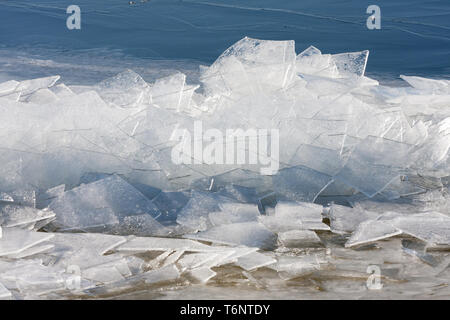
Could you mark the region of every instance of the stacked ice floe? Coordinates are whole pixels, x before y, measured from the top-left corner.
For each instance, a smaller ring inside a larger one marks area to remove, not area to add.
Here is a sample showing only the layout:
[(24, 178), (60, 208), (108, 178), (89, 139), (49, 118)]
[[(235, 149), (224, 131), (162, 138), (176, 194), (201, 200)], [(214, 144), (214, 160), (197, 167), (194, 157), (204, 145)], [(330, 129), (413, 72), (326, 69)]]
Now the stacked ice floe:
[[(85, 294), (106, 286), (120, 288), (144, 282), (150, 284), (184, 279), (206, 282), (216, 275), (217, 268), (230, 264), (238, 266), (250, 280), (249, 271), (268, 266), (287, 279), (312, 272), (328, 261), (326, 255), (281, 256), (270, 250), (279, 247), (288, 250), (323, 247), (322, 234), (329, 232), (344, 235), (347, 248), (398, 235), (412, 236), (426, 243), (426, 247), (439, 248), (450, 244), (449, 150), (450, 146), (450, 81), (403, 76), (409, 87), (386, 87), (364, 76), (369, 51), (329, 55), (311, 46), (297, 56), (293, 41), (266, 41), (244, 38), (225, 51), (210, 67), (201, 67), (200, 84), (192, 85), (181, 72), (149, 84), (133, 71), (128, 70), (95, 86), (67, 86), (58, 82), (59, 76), (21, 81), (12, 80), (0, 84), (0, 275), (0, 297), (62, 297), (66, 294)], [(195, 159), (191, 165), (174, 163), (171, 153), (177, 142), (172, 139), (175, 131), (181, 128), (193, 133), (194, 121), (202, 120), (203, 130), (214, 129), (224, 132), (228, 129), (277, 129), (279, 133), (279, 157), (273, 154), (281, 169), (272, 175), (262, 175), (258, 164), (213, 164)], [(318, 204), (337, 202), (325, 208)]]

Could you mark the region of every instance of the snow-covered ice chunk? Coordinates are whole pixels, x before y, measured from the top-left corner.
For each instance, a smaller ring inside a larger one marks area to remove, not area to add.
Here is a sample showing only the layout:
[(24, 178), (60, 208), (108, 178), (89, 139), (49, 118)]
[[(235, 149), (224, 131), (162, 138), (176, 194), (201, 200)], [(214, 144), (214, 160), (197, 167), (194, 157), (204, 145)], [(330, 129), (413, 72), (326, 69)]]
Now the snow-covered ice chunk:
[(276, 235), (271, 232), (262, 224), (258, 222), (245, 222), (243, 223), (236, 223), (217, 226), (195, 234), (185, 235), (187, 238), (231, 245), (244, 245), (250, 247), (257, 247), (263, 249), (273, 249), (276, 241)]

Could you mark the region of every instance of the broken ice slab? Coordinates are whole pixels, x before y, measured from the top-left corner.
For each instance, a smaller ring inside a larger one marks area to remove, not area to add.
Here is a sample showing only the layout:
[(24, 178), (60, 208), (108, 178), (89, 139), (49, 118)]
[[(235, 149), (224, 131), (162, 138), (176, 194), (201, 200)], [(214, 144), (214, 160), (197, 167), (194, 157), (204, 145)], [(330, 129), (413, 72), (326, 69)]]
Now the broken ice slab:
[(82, 270), (81, 274), (82, 278), (90, 280), (96, 282), (94, 283), (99, 283), (106, 284), (120, 281), (125, 279), (118, 269), (113, 265), (99, 265), (93, 267)]
[[(215, 252), (209, 253), (197, 253), (185, 255), (180, 259), (176, 262), (181, 266), (182, 270), (199, 268), (200, 267), (211, 267), (216, 265), (220, 254)], [(229, 251), (230, 256), (234, 251)]]
[(66, 84), (61, 83), (50, 88), (51, 91), (60, 99), (65, 99), (72, 98), (75, 94), (70, 88), (65, 85)]
[(369, 54), (369, 50), (365, 50), (360, 52), (353, 52), (337, 54), (332, 55), (331, 58), (334, 63), (335, 64), (340, 77), (349, 77), (356, 76), (360, 77), (364, 76), (365, 71)]
[(190, 193), (186, 192), (160, 192), (153, 200), (153, 202), (158, 208), (161, 212), (161, 216), (157, 219), (160, 221), (175, 221), (177, 217), (179, 211), (186, 205), (190, 198)]
[(426, 253), (426, 249), (424, 244), (405, 239), (403, 240), (402, 241), (402, 248), (405, 253), (409, 255), (417, 257), (419, 259), (425, 263), (426, 263), (434, 267), (438, 265), (439, 263), (433, 255)]
[(421, 77), (400, 75), (400, 78), (407, 82), (413, 87), (420, 90), (431, 93), (436, 94), (450, 94), (450, 81), (446, 80), (441, 80), (429, 79)]
[(340, 150), (334, 150), (311, 145), (301, 144), (297, 149), (295, 153), (290, 160), (289, 163), (290, 166), (294, 166), (301, 165), (325, 174), (332, 176), (339, 172), (340, 169), (344, 166), (345, 160), (342, 156)]
[(199, 267), (201, 268), (196, 268), (189, 271), (189, 274), (195, 279), (204, 284), (205, 283), (206, 283), (215, 276), (216, 276), (216, 272), (212, 271), (210, 268), (206, 267)]
[(295, 51), (295, 45), (294, 41), (273, 41), (254, 39), (246, 37), (231, 46), (201, 75), (201, 79), (209, 95), (220, 94), (235, 94), (246, 91), (254, 93), (264, 87), (267, 90), (274, 90), (283, 88), (289, 84), (294, 77)]
[(245, 188), (253, 188), (258, 195), (272, 189), (272, 180), (270, 176), (261, 175), (256, 172), (239, 168), (214, 176), (200, 179), (193, 181), (192, 186), (195, 189), (207, 191), (219, 192), (224, 189), (229, 185), (233, 184), (234, 185)]
[(112, 235), (89, 233), (51, 233), (55, 236), (49, 242), (55, 246), (54, 253), (57, 255), (63, 255), (67, 254), (70, 255), (84, 248), (88, 248), (98, 255), (103, 255), (119, 246), (127, 241), (126, 237)]
[(236, 265), (237, 265), (245, 270), (250, 271), (260, 268), (272, 265), (278, 261), (268, 254), (261, 253), (257, 252), (253, 252), (246, 255), (239, 257), (236, 263)]
[(312, 45), (296, 56), (296, 72), (303, 74), (313, 74), (318, 76), (329, 77), (334, 78), (338, 76), (337, 68), (334, 62), (331, 58), (331, 54), (322, 54), (320, 50), (313, 46)]
[(390, 140), (377, 137), (369, 136), (358, 144), (352, 152), (345, 165), (334, 178), (341, 181), (365, 194), (368, 197), (372, 197), (381, 191), (395, 179), (400, 176), (409, 165), (411, 160), (408, 156), (412, 146)]
[(235, 200), (242, 203), (256, 203), (260, 200), (261, 196), (257, 193), (255, 188), (241, 186), (233, 184), (228, 184), (216, 192), (221, 195)]
[(322, 264), (326, 263), (326, 259), (322, 255), (318, 254), (308, 254), (310, 255), (298, 256), (283, 256), (277, 257), (276, 263), (270, 265), (269, 268), (276, 270), (281, 278), (285, 280), (289, 280), (291, 279), (309, 274), (320, 269)]
[(185, 110), (189, 111), (191, 106), (193, 93), (199, 87), (197, 86), (186, 85), (186, 75), (179, 73), (175, 73), (175, 74), (159, 79), (152, 85), (150, 90), (151, 92), (153, 104), (161, 108), (172, 110), (179, 112)]
[(450, 217), (444, 214), (437, 212), (425, 212), (409, 215), (398, 215), (391, 220), (388, 220), (392, 225), (399, 229), (404, 233), (412, 236), (426, 242), (431, 246), (450, 246)]
[(180, 277), (180, 273), (175, 265), (169, 265), (167, 266), (159, 269), (148, 271), (141, 276), (145, 279), (145, 283), (150, 284), (156, 284), (154, 283), (173, 281), (179, 278)]
[(23, 294), (31, 294), (40, 295), (46, 293), (65, 289), (65, 279), (64, 270), (62, 269), (48, 266), (44, 266), (40, 260), (19, 260), (15, 262), (7, 264), (7, 269), (2, 271), (0, 277), (1, 281), (10, 289), (18, 290)]
[(217, 251), (217, 248), (212, 247), (198, 242), (186, 239), (165, 238), (147, 237), (136, 237), (128, 240), (128, 241), (117, 248), (116, 251), (123, 252), (135, 252), (158, 251), (174, 250), (179, 251), (202, 252), (206, 252)]
[(66, 185), (62, 184), (49, 189), (44, 192), (38, 194), (36, 198), (36, 207), (39, 208), (44, 208), (48, 207), (48, 206), (53, 199), (63, 194), (65, 190), (65, 186)]
[(210, 227), (211, 223), (208, 217), (211, 212), (219, 211), (220, 209), (219, 204), (222, 202), (228, 202), (232, 200), (213, 193), (202, 192), (194, 190), (191, 193), (191, 197), (184, 207), (179, 211), (176, 222), (193, 230), (198, 230), (203, 231)]
[(95, 88), (103, 99), (120, 107), (129, 108), (136, 107), (140, 104), (148, 104), (151, 102), (150, 87), (142, 78), (142, 77), (133, 71), (128, 69), (128, 70), (122, 72), (113, 77), (100, 82)]
[(17, 87), (19, 83), (20, 82), (13, 80), (9, 80), (11, 81), (8, 81), (0, 83), (0, 97), (3, 96), (13, 93)]
[(23, 230), (19, 228), (2, 228), (2, 236), (0, 240), (0, 256), (4, 256), (16, 254), (21, 252), (32, 247), (50, 239), (55, 235), (48, 233), (38, 232)]
[(148, 236), (166, 236), (170, 234), (170, 230), (162, 225), (148, 214), (142, 214), (144, 215), (128, 216), (125, 217), (116, 225), (111, 226), (111, 228), (107, 228), (107, 232), (112, 234), (123, 235)]
[(302, 166), (293, 166), (295, 167), (286, 168), (279, 171), (276, 175), (272, 176), (273, 186), (279, 198), (295, 201), (314, 202), (317, 197), (333, 180), (331, 176), (319, 172)]
[(329, 230), (329, 226), (322, 222), (322, 217), (323, 207), (314, 203), (281, 201), (276, 205), (274, 214), (262, 215), (258, 218), (266, 227), (275, 232), (281, 232), (300, 229), (321, 230)]
[(51, 76), (49, 77), (39, 78), (28, 80), (21, 81), (17, 86), (15, 90), (16, 91), (21, 92), (22, 96), (28, 95), (36, 91), (41, 89), (45, 89), (53, 86), (60, 78), (60, 76)]
[(369, 220), (361, 223), (358, 226), (351, 236), (345, 244), (347, 248), (361, 245), (392, 237), (398, 235), (402, 234), (401, 230), (393, 226), (389, 221), (375, 220)]
[(71, 190), (65, 192), (50, 203), (49, 207), (56, 215), (56, 223), (66, 229), (75, 228), (81, 229), (86, 228), (118, 224), (123, 217), (134, 215), (148, 214), (155, 219), (160, 215), (160, 212), (154, 204), (135, 188), (117, 175), (113, 175), (109, 177), (89, 184), (83, 184)]
[(12, 297), (12, 293), (0, 282), (0, 299), (5, 299), (10, 298)]
[(169, 251), (171, 252), (172, 252), (163, 262), (161, 266), (162, 267), (168, 266), (172, 264), (175, 264), (184, 253), (184, 250), (173, 251), (175, 252)]
[(362, 222), (369, 220), (373, 220), (377, 218), (380, 214), (380, 213), (364, 210), (360, 208), (353, 208), (336, 204), (332, 204), (329, 211), (329, 218), (330, 222), (331, 230), (336, 233), (342, 233), (353, 232), (358, 226)]
[(48, 253), (52, 251), (55, 247), (53, 244), (46, 242), (36, 245), (33, 246), (27, 249), (21, 251), (18, 253), (5, 256), (9, 259), (21, 259), (26, 257), (30, 257), (41, 253)]
[(54, 103), (59, 101), (59, 99), (51, 90), (47, 89), (40, 89), (27, 96), (22, 100), (26, 102), (38, 105), (49, 104)]
[(55, 213), (47, 209), (41, 210), (36, 209), (29, 207), (19, 205), (13, 204), (0, 204), (0, 214), (3, 220), (0, 224), (5, 227), (19, 227), (26, 226), (30, 224), (45, 220), (48, 222), (55, 217)]
[(224, 224), (257, 221), (260, 215), (259, 211), (258, 206), (250, 204), (232, 203), (221, 203), (219, 206), (221, 211), (211, 212), (208, 217), (212, 225), (216, 226)]
[(32, 207), (34, 208), (36, 205), (36, 192), (33, 190), (16, 190), (12, 191), (6, 192), (1, 192), (0, 195), (0, 203), (3, 202), (12, 202), (17, 205), (22, 205)]
[(185, 235), (186, 238), (207, 241), (214, 243), (233, 245), (242, 245), (250, 247), (255, 247), (270, 250), (275, 247), (276, 235), (271, 232), (262, 224), (258, 222), (246, 222), (242, 223), (227, 224), (209, 228), (208, 230), (193, 234)]
[(278, 233), (278, 239), (282, 246), (289, 248), (302, 248), (306, 247), (308, 248), (315, 247), (319, 247), (323, 245), (320, 239), (314, 231), (306, 230), (292, 230), (284, 232)]

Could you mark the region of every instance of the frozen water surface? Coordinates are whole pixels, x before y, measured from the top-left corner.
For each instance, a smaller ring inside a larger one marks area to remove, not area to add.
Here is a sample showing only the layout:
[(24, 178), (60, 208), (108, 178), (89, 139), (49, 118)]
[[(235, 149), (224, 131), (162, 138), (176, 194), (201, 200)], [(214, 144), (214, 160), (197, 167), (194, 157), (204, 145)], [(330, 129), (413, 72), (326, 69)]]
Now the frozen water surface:
[[(193, 69), (184, 64), (179, 68), (132, 68), (131, 61), (123, 60), (123, 68), (98, 65), (102, 79), (70, 83), (57, 75), (40, 74), (13, 79), (3, 76), (0, 85), (0, 161), (0, 299), (116, 297), (160, 294), (160, 298), (183, 297), (196, 287), (193, 299), (212, 294), (229, 298), (245, 291), (246, 297), (317, 298), (387, 298), (448, 297), (450, 229), (449, 207), (450, 89), (449, 81), (402, 75), (403, 86), (386, 86), (365, 75), (370, 52), (363, 50), (333, 54), (312, 46), (298, 49), (293, 40), (263, 40), (245, 37), (224, 51), (211, 65)], [(278, 129), (280, 139), (266, 146), (280, 153), (264, 155), (245, 145), (236, 149), (276, 162), (278, 170), (266, 175), (256, 163), (213, 164), (195, 154), (183, 154), (188, 163), (178, 164), (172, 161), (173, 137), (182, 129), (185, 144), (198, 119), (205, 129)], [(368, 265), (380, 266), (385, 289), (375, 294), (365, 286)], [(74, 288), (74, 274), (80, 277), (79, 287)], [(115, 72), (102, 72), (102, 67)]]

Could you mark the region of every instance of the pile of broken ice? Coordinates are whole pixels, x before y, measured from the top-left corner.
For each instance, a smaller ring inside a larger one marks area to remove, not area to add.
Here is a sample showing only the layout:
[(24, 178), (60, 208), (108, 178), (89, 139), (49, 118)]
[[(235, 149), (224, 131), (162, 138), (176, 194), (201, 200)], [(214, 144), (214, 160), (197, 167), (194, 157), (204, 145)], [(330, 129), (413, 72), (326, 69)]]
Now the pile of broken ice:
[[(244, 38), (225, 51), (210, 67), (201, 67), (200, 84), (189, 84), (184, 74), (177, 73), (149, 84), (130, 69), (94, 86), (67, 86), (58, 82), (60, 76), (0, 83), (0, 298), (58, 298), (67, 295), (92, 295), (93, 289), (126, 287), (142, 283), (150, 284), (185, 281), (205, 283), (211, 280), (220, 266), (232, 264), (242, 269), (243, 274), (251, 278), (250, 271), (266, 266), (278, 271), (283, 279), (290, 279), (321, 267), (327, 260), (326, 256), (279, 256), (271, 249), (326, 247), (320, 236), (324, 231), (344, 235), (348, 248), (399, 235), (408, 235), (423, 241), (428, 249), (446, 247), (450, 244), (450, 197), (448, 193), (450, 170), (450, 81), (401, 76), (409, 86), (387, 87), (364, 75), (369, 51), (338, 54), (323, 54), (313, 46), (296, 55), (293, 41), (267, 41)], [(258, 165), (175, 164), (171, 159), (174, 129), (181, 128), (191, 130), (195, 120), (201, 120), (205, 129), (267, 128), (279, 130), (279, 171), (273, 175), (261, 175)]]

